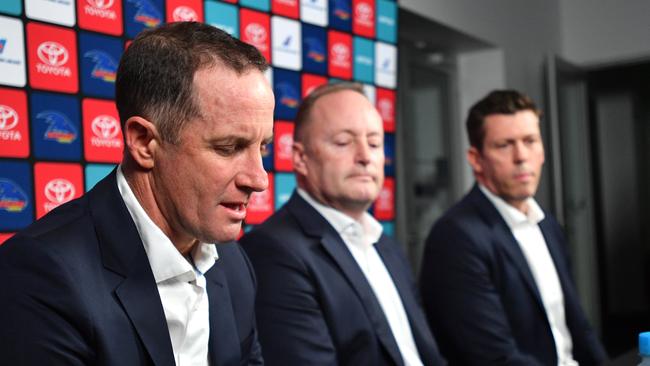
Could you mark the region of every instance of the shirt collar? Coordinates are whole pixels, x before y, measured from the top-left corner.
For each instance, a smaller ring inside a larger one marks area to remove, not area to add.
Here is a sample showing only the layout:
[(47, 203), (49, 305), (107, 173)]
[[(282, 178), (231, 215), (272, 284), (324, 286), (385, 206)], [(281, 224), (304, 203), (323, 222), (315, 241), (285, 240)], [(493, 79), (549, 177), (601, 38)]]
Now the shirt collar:
[(171, 241), (151, 219), (139, 203), (124, 176), (120, 166), (116, 172), (118, 189), (137, 228), (150, 264), (156, 283), (159, 283), (175, 277), (182, 281), (191, 281), (196, 279), (195, 267), (202, 274), (208, 271), (219, 257), (214, 244), (200, 243), (191, 252), (194, 265), (190, 264), (176, 248)]
[(340, 236), (361, 236), (365, 237), (370, 245), (376, 243), (382, 235), (383, 229), (382, 225), (371, 215), (367, 211), (363, 214), (360, 221), (355, 220), (342, 212), (333, 208), (322, 204), (317, 201), (307, 192), (301, 188), (297, 188), (298, 194), (304, 199), (331, 224)]
[(536, 225), (545, 218), (545, 214), (533, 197), (529, 197), (526, 202), (528, 206), (528, 212), (525, 214), (506, 202), (500, 197), (498, 197), (481, 184), (478, 184), (479, 188), (496, 208), (506, 222), (510, 229), (512, 229), (518, 226), (526, 223)]

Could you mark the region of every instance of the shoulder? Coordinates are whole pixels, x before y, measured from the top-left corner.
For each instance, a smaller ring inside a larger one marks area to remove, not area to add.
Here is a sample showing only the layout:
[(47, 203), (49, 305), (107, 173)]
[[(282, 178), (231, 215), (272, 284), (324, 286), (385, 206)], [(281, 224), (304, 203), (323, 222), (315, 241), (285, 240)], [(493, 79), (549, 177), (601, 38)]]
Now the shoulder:
[(296, 217), (284, 206), (262, 224), (257, 226), (243, 236), (239, 241), (241, 245), (249, 256), (255, 260), (257, 256), (264, 255), (274, 255), (274, 253), (290, 252), (294, 253), (301, 252), (309, 246), (310, 240)]
[(83, 256), (89, 252), (88, 243), (97, 240), (94, 232), (92, 219), (87, 210), (87, 203), (84, 196), (55, 209), (23, 230), (19, 232), (0, 247), (0, 256), (6, 259), (11, 257), (11, 261), (25, 263), (43, 260), (47, 257), (65, 262), (80, 260), (79, 256)]

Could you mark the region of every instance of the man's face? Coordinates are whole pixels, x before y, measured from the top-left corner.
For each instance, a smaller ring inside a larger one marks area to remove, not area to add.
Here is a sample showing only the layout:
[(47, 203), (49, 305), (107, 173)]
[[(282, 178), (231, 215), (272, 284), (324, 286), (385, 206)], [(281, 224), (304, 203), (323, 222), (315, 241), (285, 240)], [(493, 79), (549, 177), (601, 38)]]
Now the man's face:
[(200, 70), (195, 73), (193, 91), (202, 116), (189, 121), (180, 133), (180, 142), (176, 144), (162, 143), (155, 151), (152, 183), (153, 194), (167, 227), (175, 237), (206, 242), (222, 242), (236, 239), (246, 212), (246, 206), (252, 191), (264, 191), (268, 185), (267, 173), (263, 169), (261, 152), (272, 138), (274, 98), (268, 83), (262, 73), (255, 70), (239, 75), (221, 66), (217, 66)]
[(359, 218), (376, 198), (383, 184), (384, 174), (383, 126), (380, 116), (371, 103), (360, 93), (349, 90), (343, 90), (322, 96), (317, 100), (311, 112), (310, 119), (304, 130), (304, 141), (294, 144), (294, 169), (303, 179), (303, 187), (316, 199), (322, 203), (337, 209), (355, 218)]
[(525, 205), (526, 199), (533, 196), (537, 189), (544, 160), (544, 150), (539, 127), (539, 119), (534, 112), (528, 110), (510, 114), (496, 114), (490, 115), (485, 118), (484, 128), (485, 134), (482, 151), (478, 151), (475, 147), (471, 147), (468, 153), (468, 159), (475, 173), (477, 180), (492, 192), (513, 206), (523, 211), (527, 209)]

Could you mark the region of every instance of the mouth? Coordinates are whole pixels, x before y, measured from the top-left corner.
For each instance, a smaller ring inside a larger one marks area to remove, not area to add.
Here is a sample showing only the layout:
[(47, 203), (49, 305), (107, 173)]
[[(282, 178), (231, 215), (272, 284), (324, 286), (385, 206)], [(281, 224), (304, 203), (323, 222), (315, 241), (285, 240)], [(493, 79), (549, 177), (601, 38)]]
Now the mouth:
[(369, 174), (354, 174), (350, 176), (349, 177), (349, 178), (357, 180), (370, 181), (374, 181), (374, 176)]
[(232, 219), (240, 221), (245, 219), (246, 215), (247, 202), (222, 202), (221, 204), (226, 210)]
[(519, 182), (527, 182), (533, 179), (533, 174), (529, 172), (521, 172), (523, 173), (518, 173), (514, 175), (514, 179)]

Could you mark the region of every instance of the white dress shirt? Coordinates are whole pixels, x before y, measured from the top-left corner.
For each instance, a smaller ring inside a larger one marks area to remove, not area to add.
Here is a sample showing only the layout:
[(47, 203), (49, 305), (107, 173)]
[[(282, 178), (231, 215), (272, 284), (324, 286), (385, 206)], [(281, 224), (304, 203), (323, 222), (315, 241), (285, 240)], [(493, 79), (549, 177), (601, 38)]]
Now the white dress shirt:
[(175, 360), (177, 366), (194, 365), (209, 365), (208, 352), (209, 328), (209, 305), (206, 287), (206, 278), (202, 275), (214, 265), (218, 255), (214, 244), (201, 243), (195, 247), (187, 258), (180, 253), (170, 240), (150, 218), (137, 200), (123, 175), (121, 167), (117, 169), (117, 182), (120, 193), (135, 224), (145, 249), (156, 283), (165, 315)]
[(405, 366), (419, 366), (423, 365), (418, 352), (401, 298), (390, 275), (374, 245), (381, 236), (383, 228), (370, 214), (364, 213), (361, 222), (357, 221), (335, 209), (321, 204), (314, 199), (305, 191), (297, 188), (298, 193), (331, 224), (340, 235), (371, 287), (386, 317), (403, 359)]
[(554, 339), (557, 352), (559, 366), (577, 366), (578, 364), (572, 357), (572, 339), (566, 323), (563, 293), (557, 272), (543, 235), (538, 224), (543, 220), (545, 216), (543, 211), (532, 197), (527, 200), (528, 210), (527, 215), (520, 211), (489, 191), (486, 187), (479, 185), (480, 189), (493, 204), (506, 222), (517, 241), (526, 259), (540, 294)]

